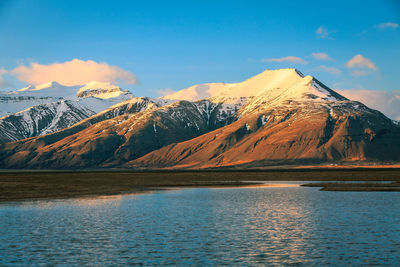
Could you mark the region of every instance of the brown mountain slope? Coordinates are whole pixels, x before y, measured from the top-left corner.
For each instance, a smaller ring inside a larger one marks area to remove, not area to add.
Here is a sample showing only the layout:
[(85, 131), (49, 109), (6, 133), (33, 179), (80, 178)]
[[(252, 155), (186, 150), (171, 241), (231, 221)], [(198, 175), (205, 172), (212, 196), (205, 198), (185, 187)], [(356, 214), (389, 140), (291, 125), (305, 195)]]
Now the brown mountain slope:
[(141, 102), (122, 104), (104, 113), (99, 114), (77, 124), (72, 127), (56, 133), (40, 137), (27, 139), (16, 142), (0, 145), (0, 165), (4, 168), (91, 168), (119, 166), (128, 161), (137, 158), (171, 143), (183, 141), (196, 137), (229, 122), (233, 119), (225, 113), (218, 115), (218, 106), (213, 106), (213, 112), (209, 112), (203, 108), (211, 106), (204, 101), (193, 103), (186, 101), (181, 101), (165, 106), (155, 106), (153, 102)]
[(124, 166), (131, 167), (209, 168), (233, 166), (252, 167), (285, 162), (290, 163), (346, 161), (400, 161), (400, 128), (394, 124), (380, 112), (369, 109), (360, 103), (349, 101), (339, 101), (328, 104), (314, 103), (310, 101), (301, 104), (297, 103), (265, 110), (245, 117), (229, 125), (185, 142), (169, 145), (128, 163)]
[(67, 129), (48, 135), (0, 145), (0, 168), (77, 168), (130, 167), (153, 168), (157, 167), (190, 168), (224, 167), (233, 166), (251, 167), (280, 163), (290, 163), (348, 161), (400, 161), (400, 128), (378, 111), (371, 110), (360, 103), (349, 100), (338, 94), (310, 76), (305, 76), (293, 69), (268, 70), (241, 83), (220, 86), (216, 95), (196, 102), (180, 101), (167, 105), (160, 100), (151, 100), (147, 98), (137, 98), (126, 101), (82, 121)]

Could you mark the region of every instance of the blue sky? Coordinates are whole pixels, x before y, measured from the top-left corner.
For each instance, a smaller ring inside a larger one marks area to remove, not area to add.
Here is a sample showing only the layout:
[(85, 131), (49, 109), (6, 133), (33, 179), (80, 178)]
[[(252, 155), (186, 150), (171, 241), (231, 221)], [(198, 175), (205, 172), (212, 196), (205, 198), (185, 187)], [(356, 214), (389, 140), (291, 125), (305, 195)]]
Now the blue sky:
[[(138, 95), (157, 96), (158, 91), (167, 89), (178, 90), (194, 84), (209, 82), (240, 82), (267, 69), (296, 67), (305, 74), (313, 75), (332, 88), (339, 89), (400, 90), (400, 84), (400, 26), (400, 2), (395, 0), (365, 1), (251, 1), (70, 1), (44, 1), (0, 0), (0, 85), (3, 90), (17, 88), (29, 83), (32, 76), (23, 76), (21, 71), (31, 71), (33, 63), (44, 65), (68, 62), (75, 59), (85, 62), (89, 60), (116, 67), (120, 70), (134, 74), (139, 82), (135, 84), (130, 80), (117, 75), (118, 83)], [(21, 66), (25, 66), (24, 70), (12, 71)], [(348, 62), (357, 55), (362, 56), (352, 60)]]

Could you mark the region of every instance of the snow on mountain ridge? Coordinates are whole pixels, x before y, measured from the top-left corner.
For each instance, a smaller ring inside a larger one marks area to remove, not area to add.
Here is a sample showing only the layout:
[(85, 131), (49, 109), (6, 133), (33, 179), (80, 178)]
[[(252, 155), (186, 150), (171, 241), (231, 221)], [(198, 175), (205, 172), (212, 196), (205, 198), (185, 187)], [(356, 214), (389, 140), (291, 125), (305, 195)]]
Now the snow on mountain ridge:
[(5, 92), (0, 95), (0, 117), (6, 116), (26, 109), (35, 105), (49, 103), (57, 101), (61, 99), (76, 101), (81, 105), (86, 105), (86, 107), (95, 112), (98, 112), (127, 99), (134, 97), (128, 90), (123, 90), (119, 87), (109, 83), (91, 82), (85, 85), (67, 86), (62, 85), (59, 83), (55, 81), (35, 86), (31, 85), (16, 91)]
[[(289, 69), (267, 70), (242, 82), (233, 84), (227, 84), (219, 83), (195, 85), (172, 94), (162, 97), (165, 99), (171, 99), (188, 100), (195, 99), (201, 95), (199, 91), (203, 92), (206, 91), (208, 98), (211, 102), (234, 106), (237, 109), (242, 107), (241, 113), (245, 114), (257, 108), (268, 106), (276, 106), (284, 104), (290, 101), (302, 102), (306, 101), (321, 102), (325, 103), (333, 101), (348, 100), (327, 87), (311, 76), (304, 76), (298, 69), (288, 68)], [(205, 87), (211, 85), (219, 88), (217, 90), (211, 90)], [(197, 89), (203, 89), (203, 91)]]
[(50, 82), (35, 86), (31, 85), (16, 91), (10, 92), (11, 93), (18, 95), (28, 96), (28, 95), (32, 96), (43, 97), (55, 97), (67, 99), (72, 99), (74, 98), (76, 93), (81, 86), (82, 85), (70, 86), (65, 86), (58, 83), (58, 82), (53, 81), (51, 82)]
[(161, 97), (163, 99), (169, 99), (195, 101), (208, 98), (216, 102), (236, 102), (236, 100), (241, 98), (264, 97), (269, 101), (272, 99), (307, 99), (319, 99), (327, 101), (344, 100), (344, 98), (323, 85), (312, 76), (304, 76), (298, 69), (289, 68), (287, 69), (267, 70), (240, 83), (209, 83), (194, 85), (190, 87), (176, 92), (172, 94)]
[(51, 82), (35, 86), (31, 85), (16, 91), (10, 92), (9, 93), (20, 95), (28, 95), (54, 97), (58, 97), (66, 99), (72, 99), (88, 97), (92, 96), (99, 98), (106, 99), (118, 97), (122, 95), (126, 95), (133, 96), (128, 90), (122, 90), (120, 87), (107, 82), (101, 82), (93, 81), (83, 85), (67, 86), (62, 85), (57, 82), (53, 81)]
[(271, 104), (279, 104), (287, 100), (309, 100), (316, 99), (326, 101), (344, 100), (344, 98), (323, 85), (312, 76), (305, 76), (295, 69), (280, 69), (276, 70), (267, 70), (262, 73), (255, 76), (230, 88), (211, 98), (214, 101), (221, 102), (232, 101), (241, 97), (252, 98), (258, 98)]
[(195, 85), (168, 95), (161, 97), (161, 99), (174, 100), (179, 100), (196, 101), (211, 97), (223, 91), (236, 85), (235, 83), (204, 83), (206, 84), (201, 84)]
[(68, 127), (78, 122), (95, 114), (94, 112), (74, 101), (66, 100), (60, 100), (55, 102), (41, 104), (30, 107), (17, 113), (0, 118), (0, 143), (14, 141), (30, 137), (48, 134)]
[(131, 95), (131, 93), (127, 90), (122, 90), (120, 87), (107, 82), (99, 82), (93, 81), (80, 88), (76, 94), (77, 97), (81, 97), (81, 98), (93, 96), (98, 98), (107, 99), (121, 96), (122, 95)]

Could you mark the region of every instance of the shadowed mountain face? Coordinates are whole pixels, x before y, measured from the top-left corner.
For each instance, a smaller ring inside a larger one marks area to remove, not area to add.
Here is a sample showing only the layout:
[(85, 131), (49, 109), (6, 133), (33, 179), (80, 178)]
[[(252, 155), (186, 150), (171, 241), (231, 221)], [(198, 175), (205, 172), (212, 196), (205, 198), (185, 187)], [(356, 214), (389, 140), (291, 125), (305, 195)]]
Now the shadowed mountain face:
[[(372, 161), (389, 162), (400, 161), (400, 127), (379, 112), (371, 109), (358, 102), (350, 101), (333, 91), (311, 76), (304, 76), (295, 69), (266, 71), (242, 83), (212, 85), (192, 87), (165, 97), (165, 99), (182, 98), (168, 105), (164, 100), (153, 100), (146, 98), (136, 98), (123, 102), (56, 133), (0, 145), (0, 165), (4, 168), (88, 168), (111, 167), (154, 168), (206, 168), (238, 166), (248, 168), (281, 163), (302, 163)], [(211, 97), (198, 101), (198, 95), (206, 95)]]

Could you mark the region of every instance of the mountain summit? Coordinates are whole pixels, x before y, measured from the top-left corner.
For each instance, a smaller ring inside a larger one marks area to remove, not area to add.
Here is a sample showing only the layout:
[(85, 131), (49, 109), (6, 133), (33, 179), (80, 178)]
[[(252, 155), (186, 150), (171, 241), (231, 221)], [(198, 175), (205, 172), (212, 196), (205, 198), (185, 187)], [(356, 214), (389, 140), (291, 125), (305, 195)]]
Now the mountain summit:
[(282, 164), (305, 164), (351, 162), (379, 162), (390, 163), (400, 161), (400, 127), (378, 111), (369, 108), (359, 102), (351, 101), (332, 90), (311, 76), (305, 76), (295, 69), (284, 69), (280, 70), (267, 70), (241, 83), (229, 84), (219, 83), (196, 85), (157, 100), (145, 98), (132, 98), (88, 118), (66, 129), (50, 134), (0, 145), (0, 165), (6, 168), (87, 168), (110, 167), (145, 168), (226, 168), (230, 167), (251, 168)]
[(289, 69), (267, 70), (243, 82), (227, 84), (223, 83), (211, 83), (192, 86), (188, 88), (163, 97), (165, 99), (170, 99), (194, 101), (206, 98), (210, 98), (216, 102), (230, 101), (245, 97), (248, 98), (263, 98), (264, 101), (277, 102), (289, 99), (303, 100), (309, 98), (327, 100), (333, 101), (346, 99), (328, 88), (311, 76), (304, 76), (301, 72), (296, 69), (288, 68)]
[(119, 87), (115, 85), (113, 85), (109, 83), (93, 81), (80, 88), (76, 95), (78, 97), (84, 98), (87, 97), (91, 97), (91, 96), (103, 99), (107, 99), (112, 98), (119, 97), (122, 95), (130, 95), (131, 93), (127, 90), (123, 90)]

